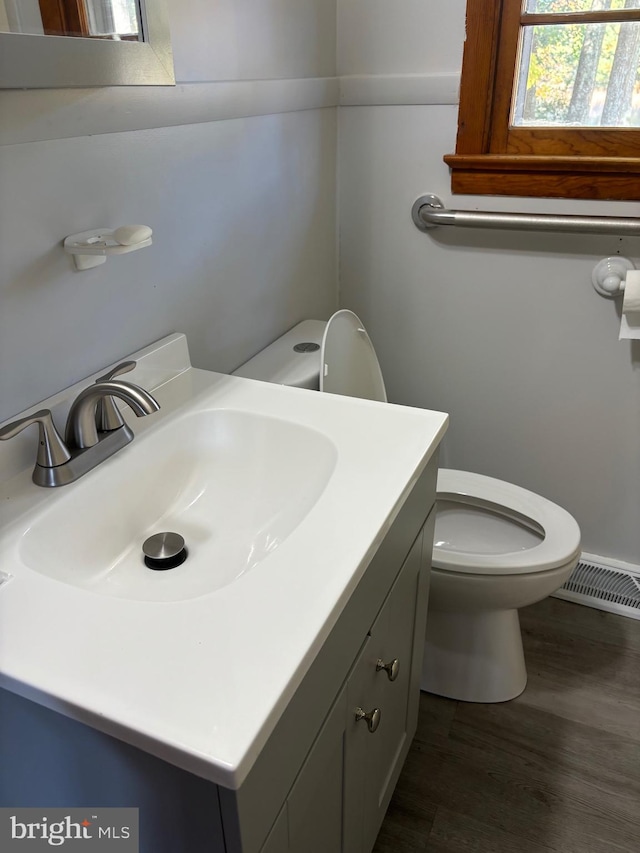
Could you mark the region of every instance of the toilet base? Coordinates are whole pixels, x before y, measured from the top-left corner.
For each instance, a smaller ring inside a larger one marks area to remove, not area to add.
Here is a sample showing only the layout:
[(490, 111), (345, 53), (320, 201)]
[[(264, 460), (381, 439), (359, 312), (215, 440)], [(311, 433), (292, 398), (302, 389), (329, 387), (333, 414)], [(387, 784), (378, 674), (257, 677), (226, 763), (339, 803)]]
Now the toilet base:
[(451, 612), (429, 612), (426, 631), (425, 650), (421, 684), (421, 690), (458, 700), (480, 703), (491, 703), (507, 701), (516, 697), (525, 689), (527, 677), (518, 614), (516, 609), (510, 610), (459, 613)]

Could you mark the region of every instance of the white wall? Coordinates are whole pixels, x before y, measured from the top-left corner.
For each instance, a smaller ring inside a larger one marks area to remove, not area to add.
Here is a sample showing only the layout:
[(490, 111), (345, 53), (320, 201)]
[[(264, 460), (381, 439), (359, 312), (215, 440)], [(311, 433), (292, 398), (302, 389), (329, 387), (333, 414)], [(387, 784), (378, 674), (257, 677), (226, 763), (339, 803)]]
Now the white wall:
[(386, 0), (338, 0), (338, 69), (340, 75), (360, 75), (413, 74), (431, 72), (459, 71), (464, 37), (464, 0), (449, 0), (443, 3), (436, 0), (397, 0), (391, 4)]
[(215, 0), (169, 0), (170, 19), (176, 76), (181, 81), (244, 79), (322, 77), (335, 75), (336, 53), (336, 0)]
[[(639, 216), (638, 203), (609, 203), (452, 196), (443, 155), (455, 149), (457, 106), (442, 98), (437, 106), (416, 99), (416, 81), (407, 79), (405, 105), (385, 106), (383, 98), (372, 99), (370, 90), (387, 91), (388, 75), (424, 75), (422, 92), (438, 86), (438, 75), (459, 68), (464, 30), (464, 0), (452, 0), (447, 4), (400, 0), (391, 6), (381, 0), (339, 0), (339, 70), (350, 75), (382, 75), (368, 81), (367, 102), (381, 105), (340, 108), (340, 254), (341, 304), (360, 313), (376, 345), (392, 400), (449, 411), (452, 423), (445, 445), (444, 464), (508, 479), (555, 500), (574, 513), (582, 528), (584, 550), (640, 564), (640, 343), (618, 342), (619, 317), (614, 304), (597, 295), (590, 284), (591, 269), (600, 258), (617, 253), (631, 257), (640, 267), (640, 239), (453, 230), (422, 234), (412, 224), (409, 211), (416, 196), (432, 191), (450, 207)], [(394, 103), (402, 104), (401, 85), (396, 78)]]
[[(211, 4), (200, 0), (169, 0), (178, 87), (174, 90), (78, 90), (0, 93), (0, 162), (0, 421), (172, 330), (187, 333), (195, 365), (229, 371), (303, 317), (327, 317), (336, 306), (335, 213), (336, 108), (313, 109), (329, 100), (313, 96), (314, 78), (335, 75), (335, 3), (319, 0), (267, 0), (259, 5), (236, 1)], [(76, 272), (61, 247), (65, 235), (95, 227), (110, 227), (137, 221), (154, 227), (154, 245), (84, 273)], [(298, 81), (260, 83), (267, 78), (306, 78)], [(201, 81), (247, 79), (252, 83), (207, 83)], [(236, 94), (240, 107), (235, 114), (229, 108)], [(212, 120), (231, 114), (241, 116), (233, 120)], [(219, 90), (227, 106), (219, 109)]]

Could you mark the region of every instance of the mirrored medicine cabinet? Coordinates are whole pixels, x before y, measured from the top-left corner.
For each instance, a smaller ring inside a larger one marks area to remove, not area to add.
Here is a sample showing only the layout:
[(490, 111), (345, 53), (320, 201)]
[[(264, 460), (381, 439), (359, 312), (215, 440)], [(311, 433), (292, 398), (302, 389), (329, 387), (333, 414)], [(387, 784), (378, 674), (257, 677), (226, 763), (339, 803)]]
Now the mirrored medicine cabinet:
[(0, 88), (11, 89), (162, 85), (173, 85), (175, 81), (167, 11), (164, 0), (0, 0)]

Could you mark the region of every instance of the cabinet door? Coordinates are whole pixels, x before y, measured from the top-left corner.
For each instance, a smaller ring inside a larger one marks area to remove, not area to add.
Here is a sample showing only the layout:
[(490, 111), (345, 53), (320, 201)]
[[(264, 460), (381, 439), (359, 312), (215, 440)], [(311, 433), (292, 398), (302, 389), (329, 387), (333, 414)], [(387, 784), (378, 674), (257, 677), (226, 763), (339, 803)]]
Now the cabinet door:
[[(419, 536), (406, 559), (402, 569), (371, 630), (369, 640), (360, 660), (350, 676), (347, 688), (347, 731), (345, 765), (345, 850), (351, 853), (368, 853), (373, 846), (415, 730), (414, 702), (419, 699), (419, 687), (415, 677), (413, 651), (417, 612), (423, 613), (427, 591), (425, 584), (429, 574), (423, 568), (422, 536)], [(357, 707), (370, 714), (377, 708), (381, 716), (375, 732), (367, 719), (356, 720)]]
[(288, 830), (288, 847), (279, 849), (278, 853), (286, 849), (290, 853), (341, 853), (343, 828), (343, 768), (345, 719), (346, 713), (346, 693), (344, 687), (332, 708), (287, 798), (286, 806)]
[(287, 808), (286, 802), (276, 820), (264, 844), (261, 848), (260, 853), (285, 853), (289, 850), (288, 839)]

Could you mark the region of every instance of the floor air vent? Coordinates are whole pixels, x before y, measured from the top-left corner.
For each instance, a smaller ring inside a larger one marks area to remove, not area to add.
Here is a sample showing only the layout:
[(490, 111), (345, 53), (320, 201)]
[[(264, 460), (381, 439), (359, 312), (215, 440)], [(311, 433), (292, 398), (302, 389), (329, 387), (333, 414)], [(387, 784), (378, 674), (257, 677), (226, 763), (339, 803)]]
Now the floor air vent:
[(640, 571), (607, 565), (583, 558), (578, 563), (567, 582), (553, 596), (561, 598), (640, 620)]

